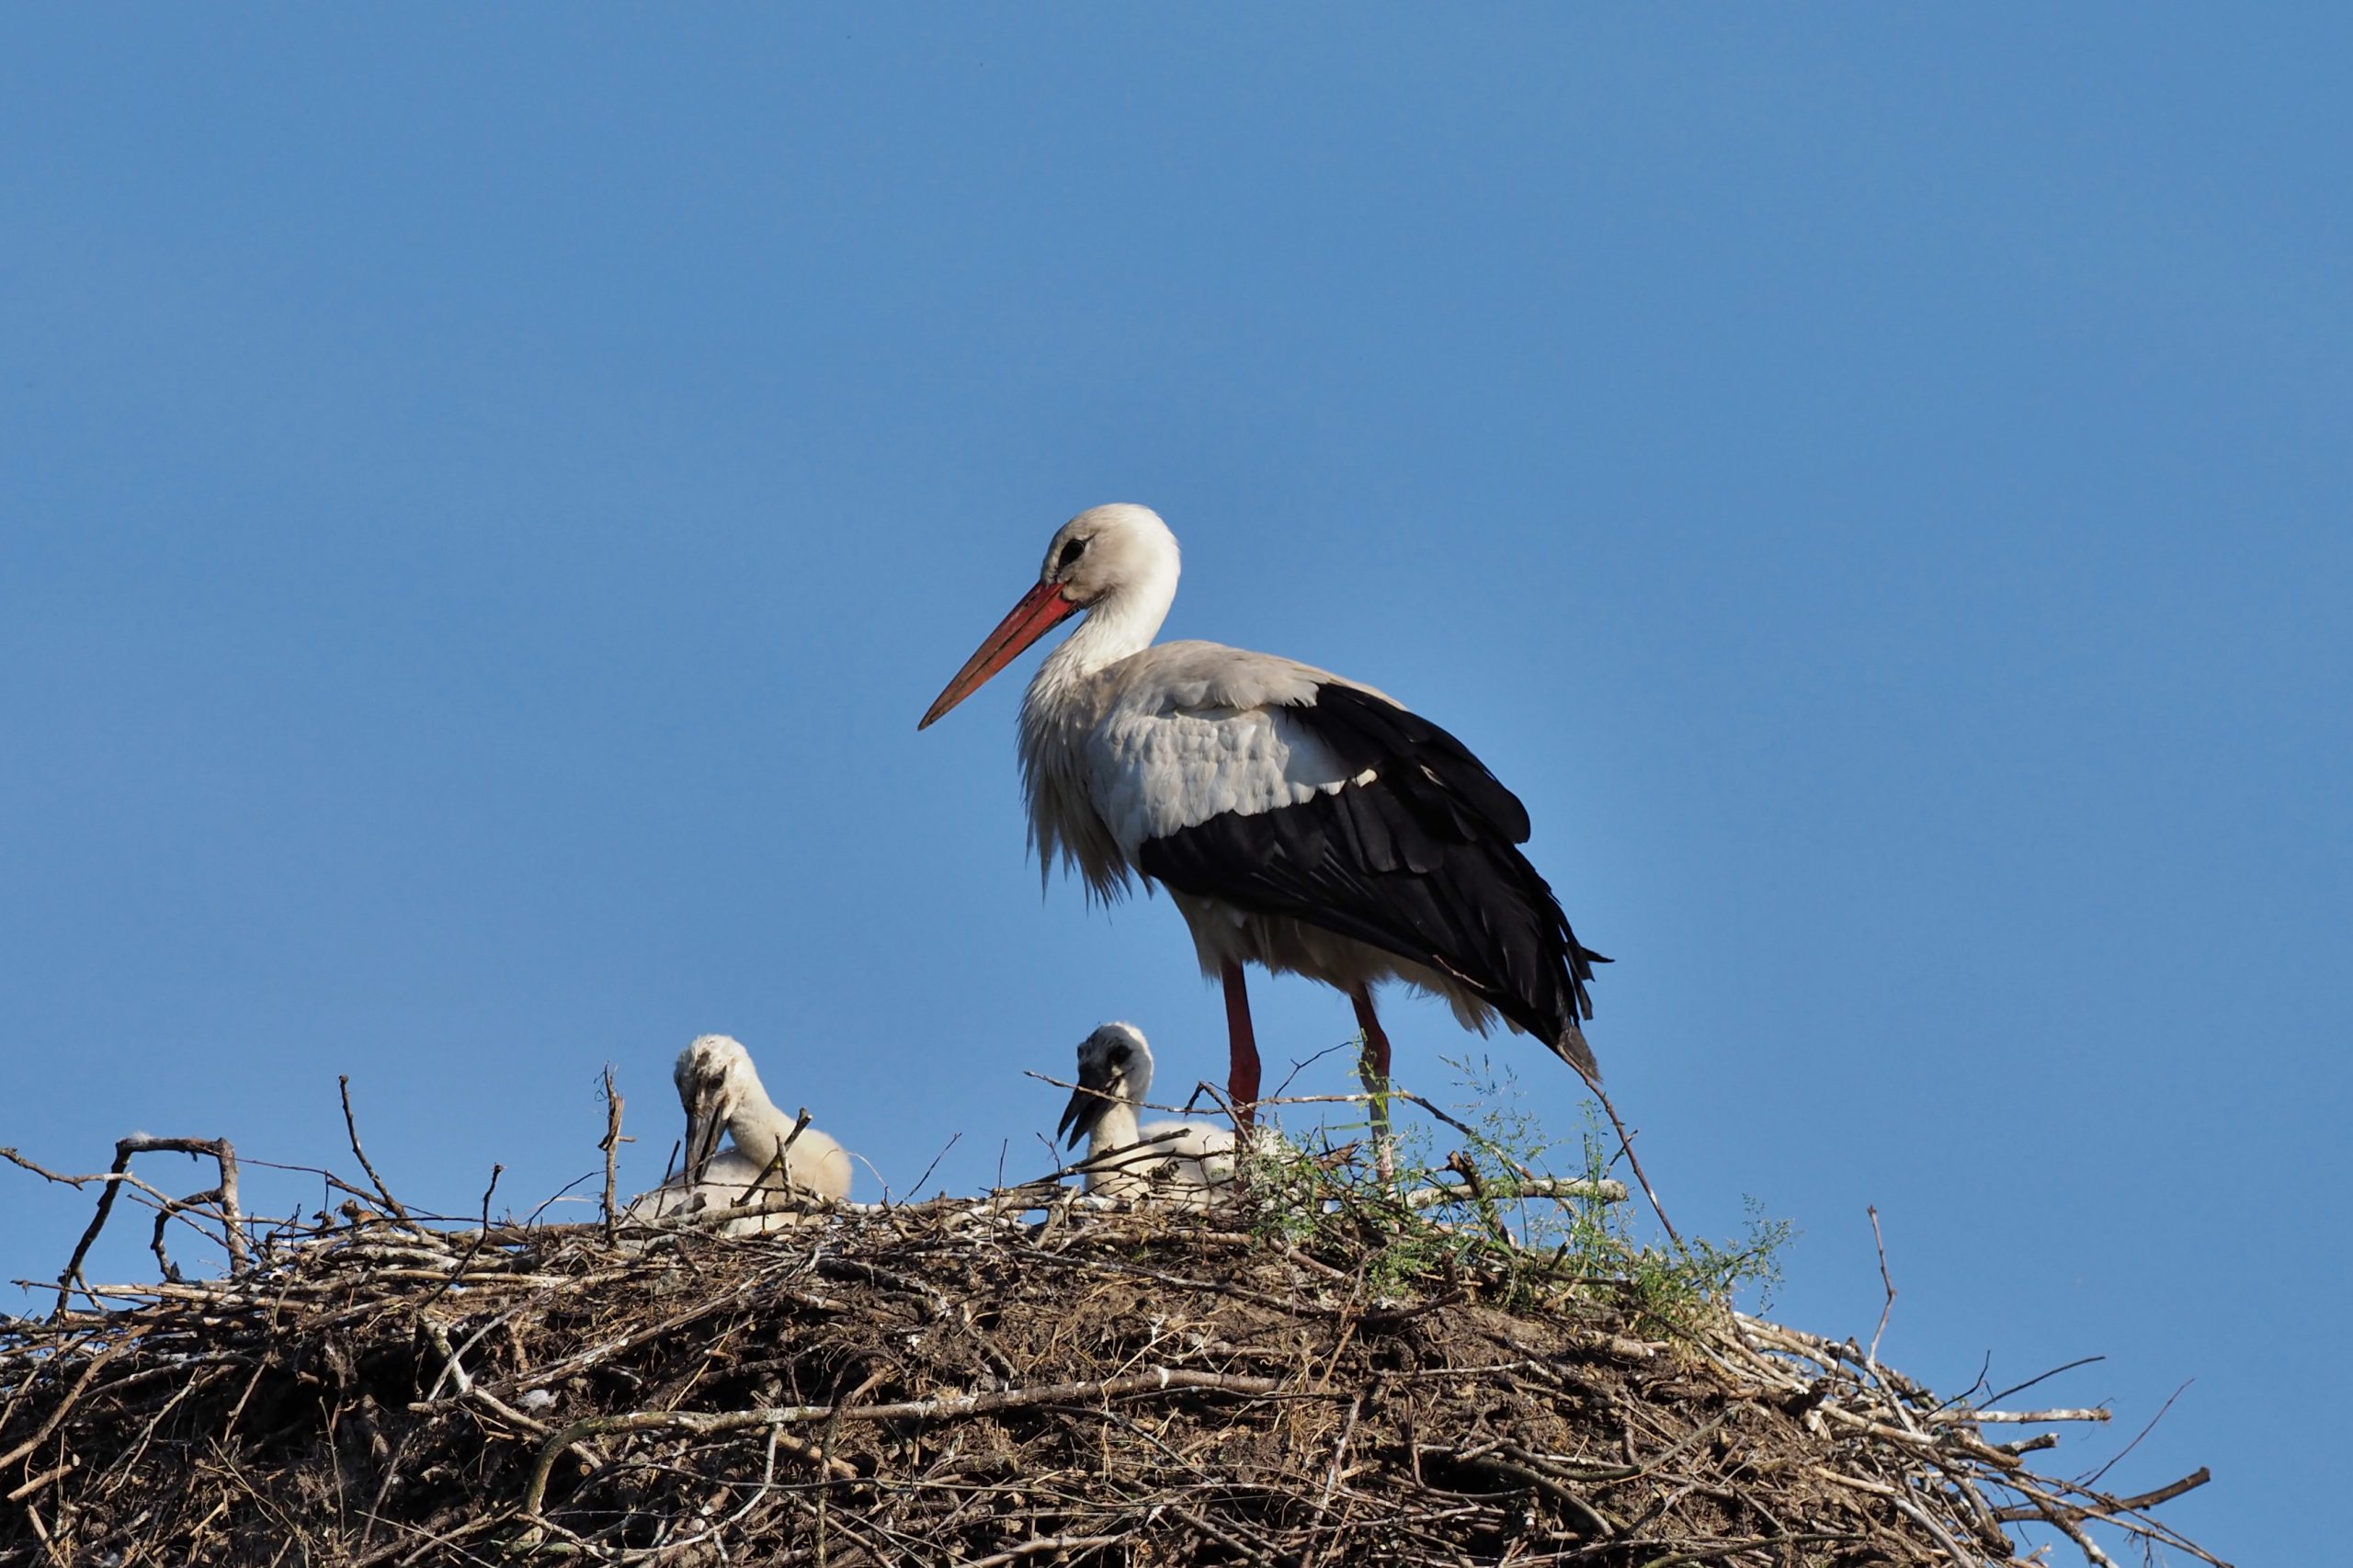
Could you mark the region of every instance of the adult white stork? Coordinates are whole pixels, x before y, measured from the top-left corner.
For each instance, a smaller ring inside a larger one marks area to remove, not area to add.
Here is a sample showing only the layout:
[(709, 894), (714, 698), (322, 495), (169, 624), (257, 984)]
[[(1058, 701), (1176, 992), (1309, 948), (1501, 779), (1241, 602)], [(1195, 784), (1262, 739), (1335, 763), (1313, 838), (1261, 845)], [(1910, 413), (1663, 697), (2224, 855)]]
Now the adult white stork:
[(1597, 1086), (1599, 1073), (1582, 1030), (1595, 953), (1578, 944), (1552, 890), (1518, 847), (1530, 834), (1526, 809), (1459, 740), (1376, 689), (1290, 660), (1201, 642), (1152, 642), (1174, 599), (1181, 568), (1177, 542), (1159, 516), (1140, 505), (1107, 505), (1080, 513), (1053, 534), (1038, 581), (957, 673), (918, 724), (927, 728), (1066, 617), (1086, 617), (1032, 678), (1021, 709), (1018, 743), (1034, 847), (1045, 876), (1057, 861), (1078, 871), (1094, 898), (1117, 898), (1135, 874), (1166, 886), (1189, 926), (1203, 971), (1223, 981), (1232, 1057), (1229, 1094), (1244, 1118), (1259, 1095), (1260, 1072), (1242, 965), (1316, 978), (1348, 994), (1365, 1038), (1367, 1080), (1385, 1087), (1392, 1051), (1371, 1000), (1375, 983), (1392, 978), (1446, 997), (1463, 1026), (1484, 1032), (1496, 1017), (1540, 1039)]

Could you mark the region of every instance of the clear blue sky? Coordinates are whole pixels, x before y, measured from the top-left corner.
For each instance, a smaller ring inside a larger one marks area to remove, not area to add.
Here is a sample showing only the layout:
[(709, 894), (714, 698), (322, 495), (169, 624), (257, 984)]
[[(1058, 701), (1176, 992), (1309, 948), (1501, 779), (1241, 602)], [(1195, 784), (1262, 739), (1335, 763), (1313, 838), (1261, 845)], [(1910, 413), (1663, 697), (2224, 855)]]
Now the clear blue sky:
[[(0, 1139), (58, 1166), (100, 1168), (125, 1131), (231, 1135), (251, 1156), (344, 1165), (334, 1079), (352, 1075), (376, 1160), (413, 1200), (471, 1210), (494, 1160), (521, 1208), (595, 1166), (601, 1065), (631, 1095), (628, 1181), (650, 1186), (676, 1131), (666, 1065), (692, 1034), (725, 1029), (891, 1181), (970, 1187), (1038, 1169), (1074, 1044), (1099, 1018), (1134, 1019), (1177, 1076), (1218, 1074), (1222, 1020), (1165, 899), (1102, 914), (1025, 865), (1010, 722), (1029, 663), (921, 736), (913, 723), (1077, 508), (1119, 498), (1158, 507), (1188, 551), (1172, 630), (1307, 658), (1392, 689), (1463, 735), (1530, 804), (1536, 857), (1608, 970), (1591, 1037), (1681, 1223), (1727, 1234), (1749, 1195), (1803, 1228), (1778, 1312), (1812, 1330), (1869, 1336), (1881, 1300), (1864, 1206), (1880, 1206), (1900, 1289), (1886, 1353), (1945, 1386), (2107, 1354), (2040, 1392), (2118, 1405), (2114, 1449), (2186, 1379), (2190, 1390), (2111, 1480), (2151, 1486), (2208, 1461), (2219, 1479), (2173, 1517), (2244, 1562), (2319, 1562), (2342, 1441), (2348, 907), (2353, 429), (2353, 28), (2339, 7), (1389, 7), (12, 9), (0, 32)], [(87, 1200), (0, 1173), (0, 1273), (53, 1275)], [(1350, 1032), (1336, 995), (1287, 981), (1257, 986), (1262, 1039), (1302, 1057)], [(1438, 1010), (1397, 1008), (1401, 1077), (1438, 1087), (1463, 1039)], [(1507, 1040), (1536, 1102), (1573, 1128), (1568, 1075)], [(281, 1210), (316, 1192), (254, 1178)]]

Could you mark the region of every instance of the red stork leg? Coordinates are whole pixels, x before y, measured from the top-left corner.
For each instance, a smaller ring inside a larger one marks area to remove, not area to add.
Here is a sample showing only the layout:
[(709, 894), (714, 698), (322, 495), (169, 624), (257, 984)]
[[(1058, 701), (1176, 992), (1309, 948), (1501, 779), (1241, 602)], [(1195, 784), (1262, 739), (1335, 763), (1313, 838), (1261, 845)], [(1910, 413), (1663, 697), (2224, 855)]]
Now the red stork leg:
[(1243, 969), (1238, 962), (1227, 961), (1222, 965), (1222, 977), (1229, 1033), (1231, 1059), (1228, 1095), (1238, 1124), (1245, 1128), (1255, 1125), (1255, 1107), (1260, 1093), (1261, 1065), (1255, 1040)]
[(1359, 1064), (1359, 1078), (1370, 1097), (1370, 1108), (1374, 1135), (1376, 1167), (1380, 1179), (1385, 1182), (1394, 1179), (1394, 1150), (1388, 1099), (1392, 1054), (1391, 1043), (1381, 1024), (1368, 989), (1359, 987), (1349, 994), (1364, 1041)]

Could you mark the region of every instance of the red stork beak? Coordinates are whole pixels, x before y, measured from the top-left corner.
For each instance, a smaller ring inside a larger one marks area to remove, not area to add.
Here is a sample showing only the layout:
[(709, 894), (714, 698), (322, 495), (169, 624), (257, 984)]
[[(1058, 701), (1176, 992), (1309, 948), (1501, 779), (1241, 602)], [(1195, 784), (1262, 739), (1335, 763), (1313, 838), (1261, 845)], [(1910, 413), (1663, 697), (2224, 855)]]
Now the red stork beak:
[(1080, 608), (1062, 597), (1061, 585), (1048, 582), (1030, 589), (981, 644), (919, 721), (918, 731), (927, 727), (965, 699), (1052, 627)]

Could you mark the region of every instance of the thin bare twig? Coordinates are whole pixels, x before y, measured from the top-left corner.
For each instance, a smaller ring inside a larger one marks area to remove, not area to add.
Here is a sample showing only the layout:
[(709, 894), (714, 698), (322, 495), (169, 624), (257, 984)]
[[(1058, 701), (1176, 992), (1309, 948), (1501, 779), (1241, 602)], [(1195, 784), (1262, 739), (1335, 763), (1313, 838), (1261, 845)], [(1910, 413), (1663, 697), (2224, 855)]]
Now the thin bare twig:
[(1876, 1375), (1878, 1350), (1892, 1313), (1893, 1307), (1898, 1293), (1889, 1271), (1879, 1215), (1875, 1205), (1868, 1205), (1867, 1209), (1874, 1236), (1879, 1267), (1885, 1292), (1881, 1312), (1866, 1357), (1866, 1364)]
[(1620, 1139), (1620, 1147), (1636, 1179), (1669, 1239), (1680, 1250), (1683, 1246), (1681, 1237), (1665, 1210), (1643, 1169), (1634, 1147), (1633, 1138), (1607, 1094), (1598, 1084), (1588, 1080), (1588, 1085), (1610, 1121)]
[(2105, 1355), (2094, 1355), (2080, 1358), (2053, 1368), (2034, 1377), (1987, 1396), (1984, 1403), (1989, 1405), (1997, 1404), (2004, 1400), (2066, 1371), (2106, 1360)]
[[(2095, 1487), (2114, 1466), (2127, 1456), (2152, 1432), (2194, 1380), (2186, 1380), (2167, 1398), (2149, 1421), (2121, 1449), (2078, 1484), (2086, 1488)], [(2103, 1410), (2097, 1418), (2107, 1420), (2108, 1414)]]
[(338, 1080), (342, 1108), (349, 1145), (380, 1198), (394, 1219), (412, 1231), (421, 1230), (404, 1206), (392, 1193), (366, 1154), (357, 1130), (347, 1075), (339, 1075)]
[(603, 1085), (607, 1106), (607, 1129), (599, 1146), (604, 1155), (604, 1182), (602, 1197), (602, 1213), (608, 1244), (618, 1242), (617, 1167), (618, 1150), (622, 1141), (623, 1098), (618, 1091), (613, 1065), (608, 1062), (603, 1071)]

